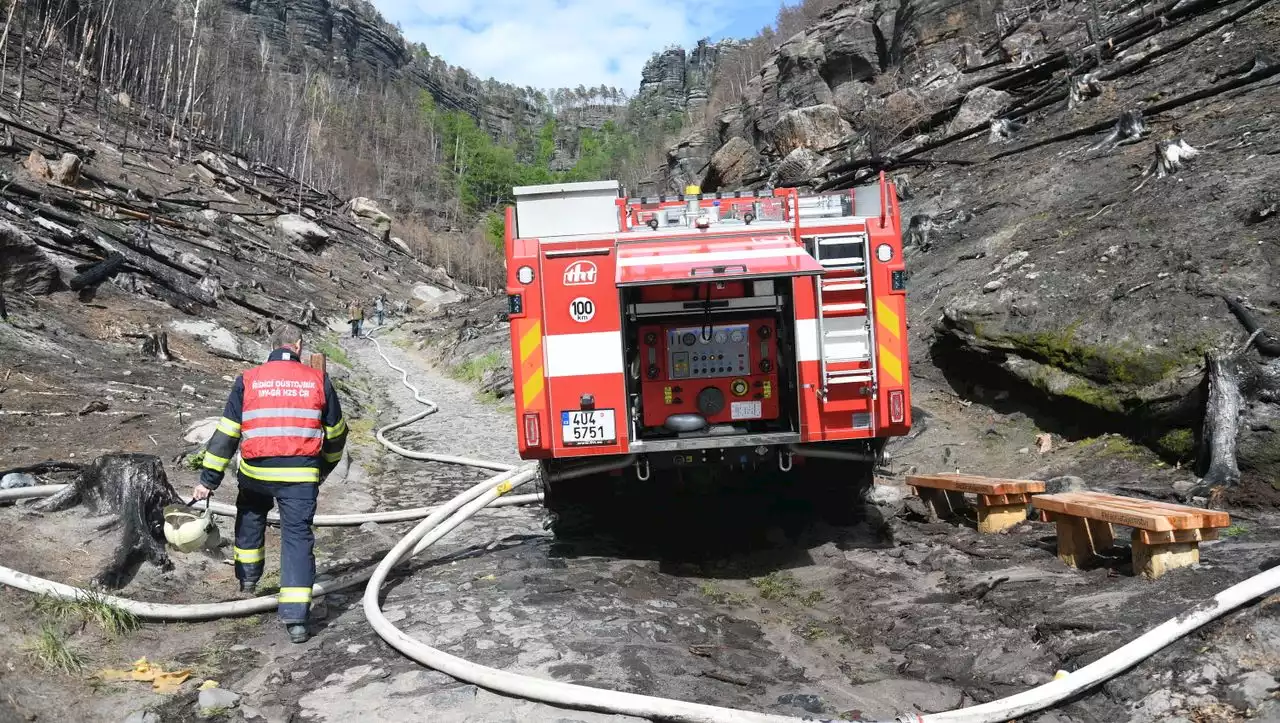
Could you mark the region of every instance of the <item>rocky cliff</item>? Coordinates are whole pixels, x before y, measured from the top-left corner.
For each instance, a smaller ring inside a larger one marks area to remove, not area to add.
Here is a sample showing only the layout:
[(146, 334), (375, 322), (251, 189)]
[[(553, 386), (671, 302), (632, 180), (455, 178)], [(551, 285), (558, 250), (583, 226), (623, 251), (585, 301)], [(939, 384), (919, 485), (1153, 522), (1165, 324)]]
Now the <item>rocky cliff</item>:
[[(787, 39), (765, 63), (739, 103), (690, 133), (669, 153), (669, 183), (701, 182), (705, 189), (764, 184), (829, 189), (867, 182), (884, 169), (899, 188), (912, 275), (910, 330), (916, 380), (927, 379), (998, 408), (1025, 408), (1041, 426), (1081, 434), (1120, 430), (1175, 460), (1191, 463), (1198, 452), (1205, 409), (1205, 352), (1244, 342), (1246, 332), (1223, 300), (1231, 299), (1265, 329), (1280, 308), (1280, 247), (1273, 190), (1280, 177), (1280, 147), (1269, 130), (1279, 120), (1275, 30), (1280, 14), (1272, 4), (1199, 0), (1144, 10), (1119, 2), (1100, 2), (1096, 18), (1083, 2), (1029, 12), (979, 2), (845, 3), (806, 31)], [(1264, 400), (1246, 400), (1239, 439), (1241, 465), (1266, 479), (1280, 475), (1280, 408)], [(1105, 40), (1096, 50), (1090, 41), (1089, 22)]]
[(663, 118), (673, 115), (697, 115), (705, 108), (718, 62), (724, 53), (731, 51), (736, 42), (728, 40), (712, 43), (703, 39), (690, 52), (680, 47), (669, 48), (653, 55), (643, 68), (639, 89), (634, 103), (637, 120), (648, 118)]
[(491, 80), (484, 81), (464, 69), (451, 66), (422, 47), (406, 42), (396, 27), (386, 22), (371, 4), (360, 0), (228, 0), (227, 10), (247, 17), (252, 32), (246, 38), (246, 44), (258, 44), (263, 38), (283, 66), (298, 73), (308, 65), (326, 68), (342, 76), (372, 79), (405, 78), (431, 93), (440, 107), (466, 112), (476, 118), (483, 128), (497, 137), (512, 137), (522, 128), (535, 127), (546, 119), (530, 90)]

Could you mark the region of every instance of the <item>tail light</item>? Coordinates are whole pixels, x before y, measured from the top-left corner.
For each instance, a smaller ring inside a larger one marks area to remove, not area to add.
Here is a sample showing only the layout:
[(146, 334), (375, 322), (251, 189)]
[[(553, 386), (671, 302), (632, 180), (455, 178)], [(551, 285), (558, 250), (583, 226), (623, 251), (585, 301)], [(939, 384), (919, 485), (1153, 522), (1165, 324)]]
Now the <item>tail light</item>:
[(540, 422), (538, 413), (534, 412), (530, 413), (525, 413), (523, 418), (524, 422), (524, 433), (526, 444), (530, 447), (539, 447), (541, 442), (540, 437)]
[(900, 424), (904, 422), (905, 418), (904, 391), (900, 390), (893, 390), (888, 393), (890, 418), (891, 422), (895, 424)]

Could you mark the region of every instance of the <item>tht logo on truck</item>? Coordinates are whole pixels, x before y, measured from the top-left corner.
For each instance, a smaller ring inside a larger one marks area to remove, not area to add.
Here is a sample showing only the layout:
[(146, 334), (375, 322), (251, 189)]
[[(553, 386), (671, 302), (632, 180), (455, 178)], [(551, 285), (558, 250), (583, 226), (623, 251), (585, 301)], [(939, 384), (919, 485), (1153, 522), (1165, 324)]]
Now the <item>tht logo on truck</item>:
[(593, 262), (587, 261), (577, 261), (567, 267), (564, 273), (563, 282), (565, 286), (591, 285), (596, 283), (597, 271), (597, 267)]

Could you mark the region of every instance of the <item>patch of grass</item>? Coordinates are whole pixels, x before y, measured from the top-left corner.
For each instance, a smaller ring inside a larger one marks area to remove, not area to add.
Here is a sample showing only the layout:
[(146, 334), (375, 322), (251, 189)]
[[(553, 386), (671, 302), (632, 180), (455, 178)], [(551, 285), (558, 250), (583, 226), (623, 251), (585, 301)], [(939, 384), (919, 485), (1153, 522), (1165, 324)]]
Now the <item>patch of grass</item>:
[(79, 674), (84, 668), (86, 663), (84, 655), (69, 647), (66, 636), (51, 623), (42, 623), (40, 633), (24, 646), (27, 656), (40, 668), (50, 671), (59, 671), (69, 674)]
[(183, 462), (184, 466), (190, 470), (197, 471), (201, 470), (206, 450), (202, 448), (197, 452), (186, 457)]
[(797, 632), (800, 636), (807, 640), (816, 640), (824, 638), (829, 635), (828, 631), (816, 622), (811, 622), (801, 627)]
[(1080, 447), (1091, 449), (1100, 457), (1114, 457), (1135, 460), (1141, 460), (1151, 457), (1150, 451), (1143, 446), (1127, 438), (1117, 434), (1105, 434), (1101, 436), (1081, 438), (1077, 443)]
[(316, 344), (316, 351), (324, 355), (327, 360), (331, 360), (340, 365), (349, 369), (352, 368), (350, 360), (344, 349), (343, 349), (330, 339), (327, 339)]
[(1248, 528), (1237, 524), (1236, 525), (1232, 525), (1222, 530), (1221, 535), (1227, 537), (1236, 537), (1244, 535), (1248, 532)]
[(451, 369), (451, 376), (461, 381), (469, 383), (476, 383), (482, 380), (486, 373), (499, 367), (502, 362), (501, 354), (495, 350), (480, 356), (474, 357)]
[(798, 599), (801, 604), (807, 607), (812, 607), (822, 601), (824, 597), (823, 593), (819, 590), (813, 590), (805, 594), (800, 595)]
[(767, 600), (782, 600), (798, 596), (799, 586), (793, 576), (785, 572), (774, 572), (762, 577), (749, 580), (759, 591), (760, 597)]
[(355, 442), (368, 444), (374, 442), (374, 433), (375, 421), (370, 417), (362, 417), (348, 420), (348, 439)]
[(747, 598), (739, 594), (720, 590), (714, 583), (708, 582), (704, 582), (698, 587), (701, 594), (714, 602), (718, 604), (740, 607), (746, 606), (749, 602)]
[(280, 582), (280, 571), (277, 569), (266, 573), (261, 577), (256, 588), (259, 590), (278, 589)]
[(107, 601), (105, 595), (95, 591), (81, 589), (79, 599), (69, 600), (48, 596), (42, 596), (35, 601), (36, 612), (44, 616), (60, 621), (76, 618), (83, 623), (91, 622), (95, 624), (110, 638), (115, 638), (132, 632), (140, 627), (140, 622), (135, 615)]
[(164, 667), (175, 670), (185, 668), (190, 669), (193, 675), (202, 678), (215, 678), (223, 673), (226, 665), (234, 655), (225, 647), (211, 643), (204, 646), (191, 664), (172, 662)]

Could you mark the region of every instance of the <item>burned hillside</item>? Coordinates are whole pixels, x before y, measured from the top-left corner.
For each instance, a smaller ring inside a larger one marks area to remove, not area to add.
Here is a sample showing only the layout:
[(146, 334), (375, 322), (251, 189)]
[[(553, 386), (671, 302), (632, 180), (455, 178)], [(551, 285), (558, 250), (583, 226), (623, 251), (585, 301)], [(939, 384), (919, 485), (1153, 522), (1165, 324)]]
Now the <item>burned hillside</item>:
[(1280, 176), (1275, 131), (1280, 95), (1276, 6), (1264, 1), (1183, 0), (1163, 3), (827, 3), (820, 20), (779, 44), (735, 102), (673, 150), (667, 176), (672, 187), (701, 182), (707, 190), (769, 184), (825, 190), (847, 188), (886, 172), (898, 187), (909, 254), (913, 361), (919, 379), (1000, 409), (1028, 411), (1043, 427), (1078, 437), (1117, 432), (1149, 445), (1173, 464), (1208, 459), (1202, 422), (1208, 392), (1206, 353), (1239, 347), (1256, 327), (1264, 330), (1247, 355), (1257, 383), (1248, 386), (1238, 443), (1243, 473), (1263, 482), (1277, 478), (1276, 409), (1266, 360), (1274, 355), (1280, 234), (1274, 189)]

